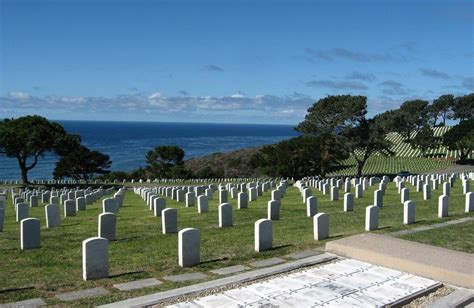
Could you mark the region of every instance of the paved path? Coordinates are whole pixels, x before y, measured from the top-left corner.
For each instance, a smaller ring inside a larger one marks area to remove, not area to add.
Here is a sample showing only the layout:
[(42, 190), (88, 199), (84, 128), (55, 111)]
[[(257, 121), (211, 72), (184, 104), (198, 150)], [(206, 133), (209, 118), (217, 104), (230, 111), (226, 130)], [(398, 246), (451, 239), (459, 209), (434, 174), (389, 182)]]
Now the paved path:
[(224, 291), (224, 292), (169, 306), (173, 308), (216, 307), (222, 308), (227, 307), (315, 307), (319, 306), (330, 307), (377, 307), (390, 304), (399, 303), (416, 294), (422, 293), (440, 286), (438, 282), (398, 271), (350, 259), (339, 259), (339, 261), (289, 274), (283, 275), (260, 282), (250, 284), (241, 288)]
[(396, 270), (404, 271), (453, 285), (468, 288), (474, 288), (474, 254), (462, 252), (401, 239), (390, 236), (371, 233), (364, 233), (332, 241), (326, 243), (326, 251), (341, 256), (392, 268)]
[(397, 236), (399, 236), (411, 234), (420, 232), (449, 226), (463, 223), (474, 220), (474, 217), (465, 217), (460, 219), (447, 221), (445, 222), (429, 225), (417, 227), (415, 228), (398, 231), (390, 233), (390, 235)]

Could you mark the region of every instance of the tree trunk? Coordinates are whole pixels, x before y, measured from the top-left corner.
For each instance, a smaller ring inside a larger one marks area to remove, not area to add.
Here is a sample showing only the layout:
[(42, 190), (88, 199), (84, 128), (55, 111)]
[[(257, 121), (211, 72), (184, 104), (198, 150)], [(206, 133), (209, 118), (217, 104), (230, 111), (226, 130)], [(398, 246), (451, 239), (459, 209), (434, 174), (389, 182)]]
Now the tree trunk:
[(17, 158), (21, 173), (21, 176), (23, 184), (28, 184), (28, 168), (26, 167), (26, 163), (22, 158), (18, 157)]
[(362, 175), (362, 171), (364, 166), (364, 162), (360, 161), (358, 161), (357, 164), (357, 177), (361, 177)]

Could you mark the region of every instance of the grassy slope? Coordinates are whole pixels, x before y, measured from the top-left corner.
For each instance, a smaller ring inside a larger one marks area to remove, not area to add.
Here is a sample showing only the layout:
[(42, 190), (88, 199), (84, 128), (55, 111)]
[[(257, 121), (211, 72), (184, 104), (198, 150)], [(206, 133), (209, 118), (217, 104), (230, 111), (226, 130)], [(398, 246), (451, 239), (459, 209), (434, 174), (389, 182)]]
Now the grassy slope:
[(439, 229), (434, 229), (420, 232), (403, 236), (401, 238), (422, 243), (470, 253), (474, 253), (474, 238), (471, 233), (474, 229), (474, 221), (470, 221), (462, 224), (446, 227)]
[[(194, 268), (182, 269), (177, 266), (177, 235), (161, 235), (161, 219), (153, 216), (141, 199), (130, 191), (126, 194), (124, 205), (119, 214), (117, 232), (118, 241), (109, 244), (110, 278), (96, 281), (82, 281), (81, 242), (86, 238), (96, 236), (97, 228), (97, 216), (101, 211), (99, 202), (74, 217), (63, 219), (61, 227), (47, 230), (44, 226), (44, 205), (31, 209), (30, 216), (40, 218), (42, 226), (42, 249), (23, 251), (19, 250), (19, 226), (14, 220), (14, 211), (9, 199), (5, 231), (0, 233), (0, 254), (2, 258), (0, 265), (0, 302), (7, 302), (37, 297), (45, 298), (50, 305), (59, 303), (53, 296), (58, 293), (98, 286), (107, 287), (112, 293), (106, 296), (70, 303), (79, 306), (105, 303), (193, 283), (176, 283), (166, 282), (159, 286), (130, 292), (121, 292), (111, 287), (115, 283), (151, 277), (160, 278), (167, 275), (209, 270), (239, 264), (246, 264), (252, 260), (285, 255), (294, 251), (324, 246), (324, 242), (313, 241), (312, 219), (305, 217), (305, 208), (297, 189), (290, 187), (282, 203), (281, 221), (274, 221), (274, 250), (262, 253), (253, 252), (254, 221), (266, 216), (266, 205), (270, 197), (268, 192), (256, 202), (251, 202), (248, 210), (236, 210), (236, 200), (229, 199), (234, 209), (234, 227), (222, 229), (218, 228), (216, 197), (210, 203), (210, 213), (198, 214), (196, 207), (189, 208), (167, 199), (168, 207), (178, 208), (179, 228), (194, 227), (201, 229), (202, 264)], [(417, 203), (417, 223), (409, 226), (402, 226), (403, 212), (394, 184), (390, 183), (385, 198), (385, 205), (381, 211), (379, 232), (389, 232), (437, 222), (437, 200), (440, 190), (433, 192), (433, 199), (424, 202), (421, 194), (412, 189), (412, 199)], [(347, 214), (342, 211), (343, 200), (330, 201), (328, 197), (312, 189), (319, 200), (319, 211), (330, 214), (330, 240), (364, 231), (365, 206), (372, 204), (374, 187), (365, 192), (365, 198), (356, 199), (355, 211)], [(452, 192), (449, 220), (468, 215), (463, 213), (464, 199), (460, 189), (461, 184), (458, 180)], [(32, 289), (4, 291), (10, 289), (28, 287)]]

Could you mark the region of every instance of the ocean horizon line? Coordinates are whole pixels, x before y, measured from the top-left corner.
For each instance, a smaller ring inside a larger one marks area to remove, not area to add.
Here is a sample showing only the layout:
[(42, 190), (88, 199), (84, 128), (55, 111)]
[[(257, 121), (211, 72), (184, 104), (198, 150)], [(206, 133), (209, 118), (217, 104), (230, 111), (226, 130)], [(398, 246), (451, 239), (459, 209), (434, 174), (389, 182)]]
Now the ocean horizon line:
[(209, 122), (187, 122), (165, 121), (146, 121), (124, 120), (80, 120), (76, 119), (72, 120), (68, 119), (54, 119), (48, 118), (48, 120), (58, 122), (81, 122), (104, 123), (131, 123), (144, 124), (148, 123), (153, 124), (176, 124), (180, 125), (185, 124), (193, 124), (216, 125), (248, 125), (269, 126), (296, 127), (298, 124), (279, 124), (257, 123), (241, 123)]

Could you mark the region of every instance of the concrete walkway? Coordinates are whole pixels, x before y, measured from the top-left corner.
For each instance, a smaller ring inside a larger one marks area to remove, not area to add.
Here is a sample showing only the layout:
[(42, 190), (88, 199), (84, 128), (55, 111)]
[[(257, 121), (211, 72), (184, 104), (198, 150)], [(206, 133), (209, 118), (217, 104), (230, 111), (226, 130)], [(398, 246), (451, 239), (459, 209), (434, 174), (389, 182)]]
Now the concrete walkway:
[(171, 300), (175, 298), (209, 291), (218, 288), (225, 287), (231, 285), (240, 284), (260, 279), (305, 267), (323, 263), (336, 259), (337, 256), (326, 253), (317, 255), (264, 268), (258, 269), (227, 277), (208, 281), (184, 287), (156, 293), (129, 299), (101, 306), (99, 307), (141, 307), (148, 306)]
[[(474, 255), (419, 243), (378, 234), (366, 233), (337, 240), (326, 243), (326, 251), (332, 253), (342, 256), (387, 267), (398, 270), (404, 271), (457, 286), (468, 288), (474, 288)], [(465, 236), (472, 236), (470, 233)]]
[(255, 283), (242, 287), (168, 306), (172, 308), (183, 308), (260, 307), (316, 307), (320, 306), (329, 307), (379, 307), (389, 305), (400, 305), (413, 297), (430, 291), (440, 286), (437, 282), (401, 272), (350, 259), (339, 259), (337, 262), (326, 264), (270, 279), (265, 281)]

